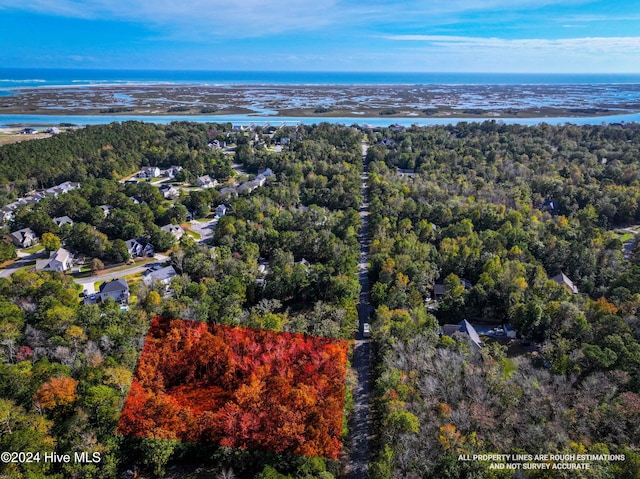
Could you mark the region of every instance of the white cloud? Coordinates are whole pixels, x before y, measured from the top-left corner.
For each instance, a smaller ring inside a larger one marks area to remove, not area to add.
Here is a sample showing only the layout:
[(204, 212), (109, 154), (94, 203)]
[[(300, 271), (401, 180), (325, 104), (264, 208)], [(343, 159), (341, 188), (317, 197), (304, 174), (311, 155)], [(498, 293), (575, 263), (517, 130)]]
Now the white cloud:
[(507, 39), (492, 37), (478, 37), (435, 35), (389, 35), (382, 37), (388, 40), (397, 41), (424, 42), (431, 46), (441, 48), (453, 50), (483, 49), (502, 50), (526, 50), (556, 52), (560, 51), (603, 52), (617, 52), (640, 53), (640, 36), (616, 37), (590, 37), (555, 39)]
[(26, 2), (17, 2), (13, 0), (0, 0), (0, 9), (18, 9), (50, 15), (86, 19), (124, 20), (135, 23), (166, 27), (166, 32), (170, 35), (177, 32), (197, 41), (197, 35), (222, 36), (232, 36), (236, 38), (256, 37), (268, 34), (298, 30), (303, 31), (321, 28), (329, 24), (338, 17), (335, 7), (338, 0), (281, 0), (275, 4), (271, 4), (256, 0), (243, 0), (239, 2), (216, 0), (33, 0)]

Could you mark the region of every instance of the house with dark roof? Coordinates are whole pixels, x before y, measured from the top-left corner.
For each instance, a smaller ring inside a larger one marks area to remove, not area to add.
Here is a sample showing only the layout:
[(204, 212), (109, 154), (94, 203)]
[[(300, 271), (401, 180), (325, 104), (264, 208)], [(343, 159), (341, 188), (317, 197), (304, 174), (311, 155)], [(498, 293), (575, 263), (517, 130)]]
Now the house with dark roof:
[(458, 333), (468, 336), (473, 344), (479, 349), (483, 346), (483, 344), (477, 332), (471, 323), (469, 323), (466, 319), (457, 324), (446, 324), (442, 326), (440, 333), (441, 335), (445, 335), (451, 337), (455, 334)]
[(59, 248), (56, 252), (51, 251), (48, 258), (36, 260), (36, 270), (64, 272), (69, 270), (73, 265), (73, 258), (69, 252), (63, 248)]
[(578, 289), (572, 281), (562, 272), (551, 278), (551, 280), (564, 287), (572, 294), (577, 294), (579, 293)]
[(94, 304), (105, 301), (109, 298), (111, 298), (117, 303), (124, 305), (128, 304), (129, 300), (129, 288), (126, 279), (118, 278), (101, 284), (99, 288), (99, 292), (97, 293), (85, 296), (84, 300), (85, 304)]
[(37, 236), (35, 232), (29, 228), (25, 228), (20, 230), (10, 233), (10, 237), (15, 246), (21, 248), (28, 248), (38, 243), (39, 241)]

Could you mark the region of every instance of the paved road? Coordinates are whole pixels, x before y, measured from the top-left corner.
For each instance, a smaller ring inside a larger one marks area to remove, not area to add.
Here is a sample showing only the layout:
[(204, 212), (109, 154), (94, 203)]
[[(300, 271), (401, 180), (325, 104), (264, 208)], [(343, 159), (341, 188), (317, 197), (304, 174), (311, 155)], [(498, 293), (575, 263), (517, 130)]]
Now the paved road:
[[(109, 281), (130, 275), (142, 272), (149, 268), (149, 263), (146, 264), (110, 273), (100, 274), (81, 278), (73, 279), (76, 283), (82, 286), (84, 291), (86, 289), (89, 294), (95, 293), (94, 283), (100, 281)], [(161, 254), (157, 254), (153, 257), (157, 262), (161, 263), (168, 260), (167, 256)]]
[(46, 250), (42, 250), (35, 253), (31, 254), (20, 251), (17, 252), (18, 258), (15, 262), (11, 264), (4, 268), (0, 269), (0, 278), (7, 278), (10, 276), (20, 268), (34, 263), (37, 259), (42, 258), (47, 256)]
[[(373, 309), (370, 303), (369, 292), (368, 267), (369, 244), (368, 229), (368, 175), (365, 170), (361, 175), (362, 184), (363, 204), (359, 212), (362, 224), (359, 236), (360, 248), (360, 257), (358, 265), (358, 272), (361, 289), (358, 306), (359, 329), (354, 350), (353, 366), (357, 374), (357, 383), (354, 393), (354, 400), (355, 404), (351, 427), (351, 439), (350, 456), (347, 471), (352, 479), (363, 479), (368, 477), (368, 470), (370, 458), (371, 420), (371, 409), (370, 384), (372, 349), (371, 340), (362, 337), (362, 325), (369, 322), (369, 318)], [(367, 146), (365, 142), (362, 143), (363, 161), (366, 156)]]
[(218, 221), (217, 216), (209, 221), (205, 222), (201, 222), (197, 220), (190, 221), (191, 230), (201, 235), (201, 237), (198, 241), (201, 243), (205, 243), (212, 239), (214, 231)]

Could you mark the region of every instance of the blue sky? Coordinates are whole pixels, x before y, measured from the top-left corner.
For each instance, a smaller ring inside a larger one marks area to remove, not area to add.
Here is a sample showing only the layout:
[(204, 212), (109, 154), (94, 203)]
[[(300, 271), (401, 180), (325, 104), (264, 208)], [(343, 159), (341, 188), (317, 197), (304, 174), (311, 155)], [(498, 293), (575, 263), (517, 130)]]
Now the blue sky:
[(244, 0), (237, 2), (225, 0), (0, 0), (0, 67), (161, 69), (449, 72), (636, 73), (640, 73), (640, 0), (617, 1), (554, 0), (282, 0), (275, 2)]

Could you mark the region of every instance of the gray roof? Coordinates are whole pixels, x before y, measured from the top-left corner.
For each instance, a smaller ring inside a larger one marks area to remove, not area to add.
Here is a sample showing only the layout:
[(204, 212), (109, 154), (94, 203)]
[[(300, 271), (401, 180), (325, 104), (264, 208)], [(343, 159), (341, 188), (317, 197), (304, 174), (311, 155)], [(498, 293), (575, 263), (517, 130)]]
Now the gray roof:
[(155, 271), (151, 270), (146, 270), (145, 275), (144, 282), (148, 284), (149, 282), (160, 281), (165, 281), (177, 275), (177, 273), (173, 266), (168, 266)]
[(444, 335), (451, 336), (457, 332), (459, 332), (468, 335), (473, 343), (478, 347), (482, 347), (482, 342), (477, 332), (471, 323), (469, 323), (466, 319), (457, 324), (446, 324), (442, 326), (442, 331)]
[(100, 293), (106, 293), (124, 291), (128, 291), (128, 285), (125, 279), (119, 278), (121, 279), (115, 279), (111, 281), (103, 283), (99, 288)]
[(57, 225), (60, 226), (64, 224), (68, 224), (73, 225), (74, 223), (72, 219), (70, 217), (66, 216), (63, 216), (59, 217), (53, 218), (53, 222)]
[(45, 259), (40, 259), (36, 261), (36, 269), (39, 270), (46, 269), (53, 261), (57, 261), (61, 263), (64, 263), (71, 260), (71, 255), (69, 251), (63, 248), (60, 248), (54, 252), (50, 252), (49, 257)]
[(572, 293), (576, 294), (578, 293), (578, 289), (575, 285), (565, 274), (562, 272), (551, 278), (552, 280), (553, 281), (560, 285), (566, 286)]
[(10, 236), (14, 238), (18, 241), (20, 242), (24, 241), (25, 237), (30, 235), (31, 236), (36, 237), (36, 235), (34, 231), (29, 228), (24, 228), (11, 233), (10, 232)]

